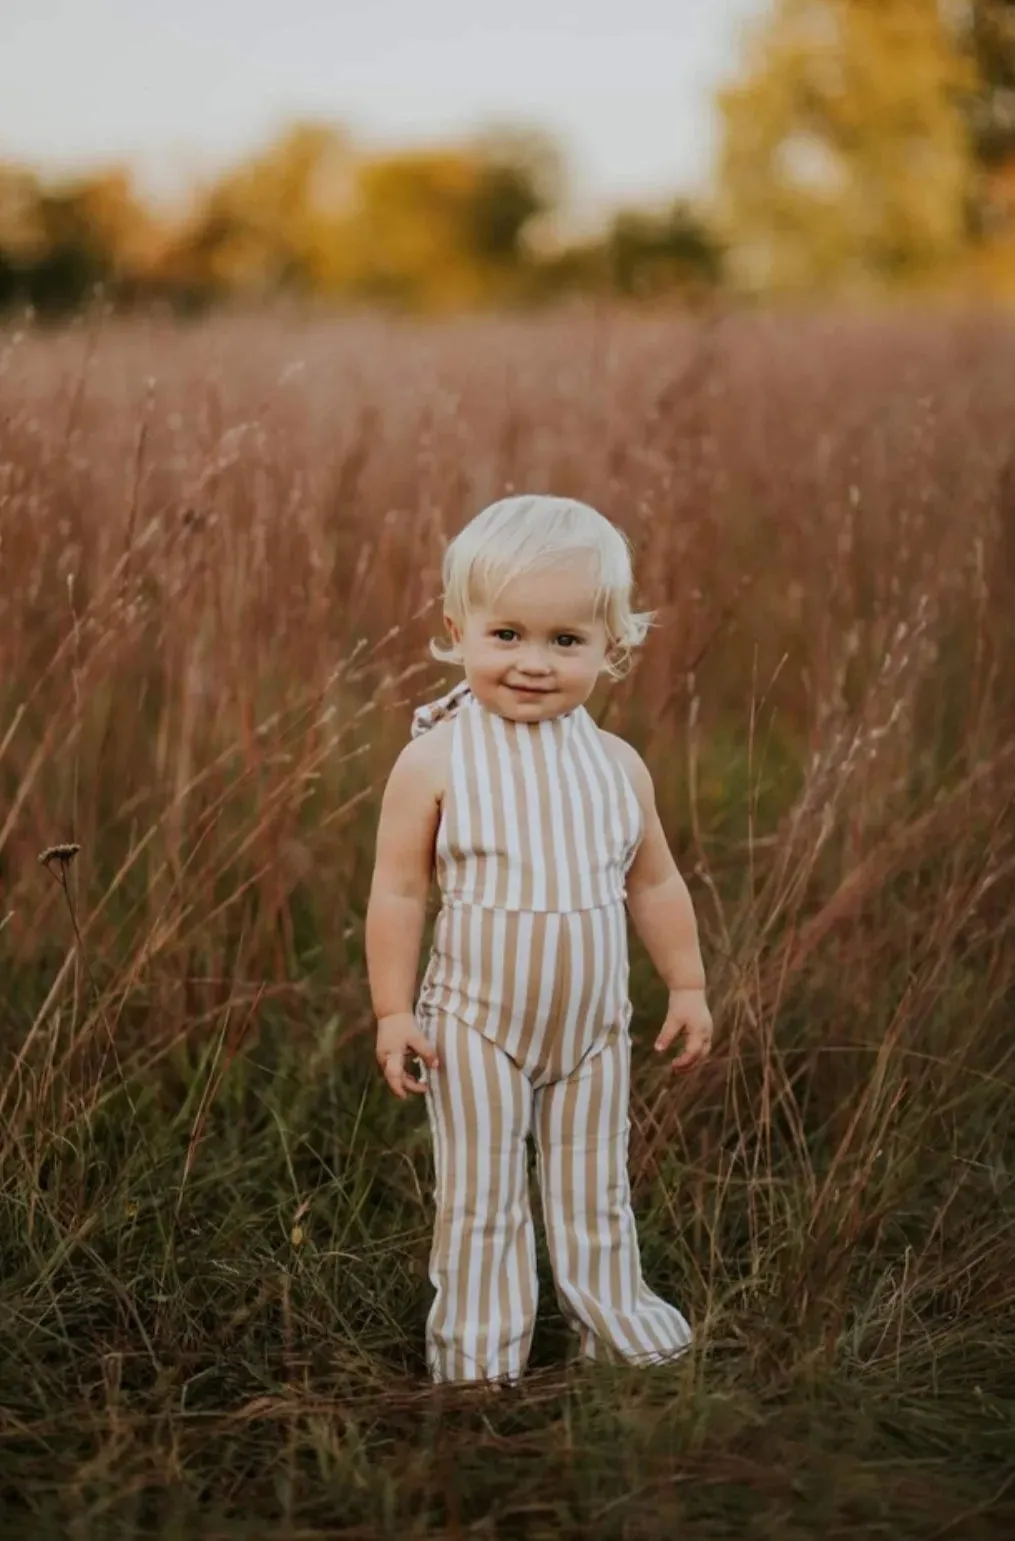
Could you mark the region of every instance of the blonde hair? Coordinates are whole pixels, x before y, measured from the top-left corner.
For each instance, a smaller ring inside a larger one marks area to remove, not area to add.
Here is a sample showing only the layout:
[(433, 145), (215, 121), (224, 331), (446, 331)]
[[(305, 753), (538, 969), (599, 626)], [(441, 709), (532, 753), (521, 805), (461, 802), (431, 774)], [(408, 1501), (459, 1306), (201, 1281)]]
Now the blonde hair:
[[(599, 512), (584, 502), (557, 496), (533, 494), (505, 498), (486, 507), (450, 542), (443, 559), (444, 615), (460, 627), (475, 607), (492, 601), (507, 583), (522, 575), (552, 567), (567, 557), (592, 556), (595, 561), (595, 608), (606, 629), (608, 648), (605, 672), (618, 679), (628, 670), (632, 651), (643, 642), (653, 619), (651, 613), (635, 613), (631, 604), (633, 581), (631, 549), (624, 535)], [(459, 649), (453, 644), (432, 642), (432, 654), (444, 662), (461, 662)]]

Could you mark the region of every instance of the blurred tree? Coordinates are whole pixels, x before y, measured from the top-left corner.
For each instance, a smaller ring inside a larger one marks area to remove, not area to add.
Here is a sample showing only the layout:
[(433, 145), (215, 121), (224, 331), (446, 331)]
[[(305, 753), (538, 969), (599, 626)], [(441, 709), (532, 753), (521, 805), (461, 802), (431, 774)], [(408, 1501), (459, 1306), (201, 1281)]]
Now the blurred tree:
[(214, 294), (237, 293), (259, 297), (282, 290), (306, 293), (333, 286), (342, 274), (343, 231), (349, 216), (354, 180), (353, 150), (345, 132), (334, 125), (301, 121), (287, 129), (267, 147), (225, 174), (195, 196), (193, 210), (162, 257), (160, 268), (163, 277), (191, 290), (208, 290)]
[(482, 297), (483, 277), (475, 252), (475, 209), (478, 168), (472, 156), (458, 149), (420, 149), (388, 153), (364, 160), (358, 168), (356, 210), (352, 225), (355, 255), (353, 288), (357, 298), (398, 308), (444, 310), (475, 303)]
[(971, 221), (975, 237), (982, 244), (1015, 244), (1015, 0), (970, 0), (959, 9), (959, 21), (976, 74), (967, 99), (967, 112), (980, 175), (971, 203)]
[(0, 307), (27, 300), (28, 275), (32, 265), (43, 252), (45, 243), (39, 212), (41, 191), (37, 178), (29, 171), (15, 165), (0, 162)]
[(976, 153), (981, 163), (988, 168), (1002, 167), (1010, 163), (1015, 155), (1015, 0), (970, 0), (964, 22), (975, 62), (976, 78), (970, 111)]
[(721, 94), (723, 141), (720, 160), (720, 221), (730, 247), (730, 268), (740, 285), (755, 291), (911, 283), (939, 275), (960, 256), (965, 240), (967, 199), (972, 175), (971, 152), (961, 104), (973, 75), (938, 0), (777, 0), (773, 14), (752, 33), (743, 78)]
[(43, 186), (29, 170), (0, 164), (0, 305), (20, 300), (46, 312), (63, 312), (85, 302), (97, 285), (119, 305), (166, 297), (179, 307), (200, 308), (231, 295), (256, 300), (284, 292), (416, 310), (444, 311), (555, 298), (570, 292), (650, 298), (677, 289), (684, 297), (719, 280), (720, 248), (698, 214), (681, 202), (659, 213), (623, 210), (598, 234), (568, 246), (554, 230), (567, 175), (555, 142), (537, 129), (490, 125), (462, 144), (362, 155), (335, 124), (297, 122), (254, 154), (197, 190), (183, 219), (161, 221), (139, 204), (128, 172), (117, 168), (53, 188)]
[(719, 244), (703, 219), (685, 202), (678, 200), (660, 215), (633, 210), (620, 211), (614, 217), (608, 229), (605, 242), (608, 268), (614, 289), (624, 297), (653, 298), (666, 293), (678, 292), (688, 299), (714, 288), (721, 281), (723, 259)]
[(472, 201), (470, 224), (470, 245), (479, 259), (503, 265), (523, 264), (529, 255), (524, 240), (534, 221), (553, 212), (566, 192), (566, 177), (562, 153), (553, 140), (540, 131), (497, 125), (478, 133), (467, 147), (479, 165)]
[(262, 152), (222, 176), (196, 200), (194, 211), (163, 261), (162, 273), (193, 289), (261, 296), (279, 291), (347, 297), (406, 308), (449, 308), (507, 295), (525, 264), (524, 233), (530, 221), (548, 207), (560, 172), (552, 145), (535, 132), (489, 129), (465, 146), (358, 155), (345, 133), (329, 125), (303, 123), (288, 130)]
[(44, 189), (32, 173), (0, 167), (0, 300), (28, 302), (43, 314), (62, 313), (78, 308), (101, 282), (113, 297), (140, 277), (150, 259), (157, 236), (154, 221), (135, 196), (130, 173), (121, 167), (68, 182), (53, 189)]
[(366, 299), (405, 307), (445, 310), (521, 298), (529, 292), (534, 259), (526, 239), (531, 223), (551, 210), (564, 180), (559, 155), (550, 141), (537, 133), (496, 128), (485, 131), (460, 148), (400, 151), (366, 160), (359, 167), (357, 208), (353, 226), (356, 249), (356, 293)]

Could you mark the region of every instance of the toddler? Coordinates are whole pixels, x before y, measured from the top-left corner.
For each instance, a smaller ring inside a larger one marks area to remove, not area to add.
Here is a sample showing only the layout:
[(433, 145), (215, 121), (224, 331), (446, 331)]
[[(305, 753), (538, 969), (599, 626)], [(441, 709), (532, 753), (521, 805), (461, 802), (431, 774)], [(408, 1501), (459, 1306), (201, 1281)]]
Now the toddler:
[[(677, 1067), (688, 1067), (707, 1055), (713, 1034), (693, 908), (659, 822), (650, 774), (629, 744), (599, 729), (584, 706), (602, 673), (620, 676), (650, 620), (631, 611), (631, 555), (622, 534), (591, 506), (561, 497), (519, 495), (487, 507), (450, 544), (444, 562), (444, 616), (451, 643), (433, 651), (464, 669), (464, 682), (414, 716), (412, 740), (399, 755), (383, 796), (367, 922), (367, 960), (377, 1031), (377, 1059), (394, 1094), (425, 1093), (434, 1148), (437, 1212), (429, 1270), (435, 1293), (426, 1328), (427, 1365), (434, 1381), (516, 1381), (526, 1366), (536, 1310), (535, 1248), (527, 1178), (527, 1137), (534, 1132), (545, 1226), (559, 1304), (588, 1357), (651, 1364), (677, 1357), (691, 1341), (683, 1314), (649, 1290), (642, 1276), (627, 1171), (630, 1042), (625, 905), (670, 993), (667, 1017), (654, 1047), (663, 1052), (683, 1033)], [(412, 1003), (429, 890), (435, 868), (443, 899), (415, 1012)]]

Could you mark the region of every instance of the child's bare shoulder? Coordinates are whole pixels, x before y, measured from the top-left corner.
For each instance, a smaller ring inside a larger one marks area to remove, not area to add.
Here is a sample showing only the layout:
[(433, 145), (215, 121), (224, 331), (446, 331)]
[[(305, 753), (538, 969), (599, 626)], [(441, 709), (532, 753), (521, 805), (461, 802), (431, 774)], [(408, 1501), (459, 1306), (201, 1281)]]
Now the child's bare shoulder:
[(651, 776), (642, 758), (632, 745), (618, 736), (605, 730), (600, 730), (607, 750), (627, 774), (640, 801), (646, 805), (654, 804), (654, 791)]
[(453, 721), (449, 719), (436, 725), (404, 746), (392, 770), (390, 780), (400, 787), (412, 788), (418, 796), (432, 795), (439, 801), (444, 794), (449, 764)]

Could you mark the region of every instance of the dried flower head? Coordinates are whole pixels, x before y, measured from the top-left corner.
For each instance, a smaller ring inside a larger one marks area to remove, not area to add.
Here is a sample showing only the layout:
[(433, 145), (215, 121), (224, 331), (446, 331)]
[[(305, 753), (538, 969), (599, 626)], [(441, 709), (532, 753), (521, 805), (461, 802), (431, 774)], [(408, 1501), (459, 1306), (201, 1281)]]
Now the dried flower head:
[(56, 862), (65, 870), (79, 853), (81, 848), (78, 843), (69, 842), (55, 845), (46, 849), (40, 854), (38, 859), (41, 864), (49, 867), (50, 863)]

